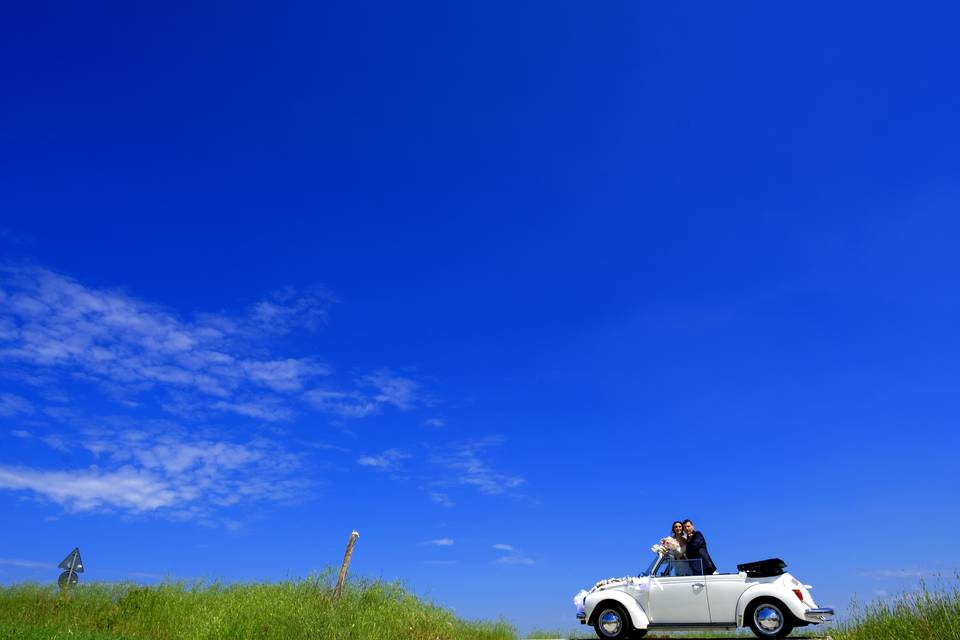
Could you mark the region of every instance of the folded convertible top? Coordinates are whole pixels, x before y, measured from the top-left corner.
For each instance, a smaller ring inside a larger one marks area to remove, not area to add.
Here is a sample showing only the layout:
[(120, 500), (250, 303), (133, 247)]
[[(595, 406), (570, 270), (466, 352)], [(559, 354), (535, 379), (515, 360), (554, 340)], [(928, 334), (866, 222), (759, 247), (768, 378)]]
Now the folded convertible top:
[(760, 561), (741, 564), (737, 565), (738, 571), (745, 572), (748, 577), (769, 577), (782, 575), (786, 566), (785, 562), (778, 558), (773, 558)]

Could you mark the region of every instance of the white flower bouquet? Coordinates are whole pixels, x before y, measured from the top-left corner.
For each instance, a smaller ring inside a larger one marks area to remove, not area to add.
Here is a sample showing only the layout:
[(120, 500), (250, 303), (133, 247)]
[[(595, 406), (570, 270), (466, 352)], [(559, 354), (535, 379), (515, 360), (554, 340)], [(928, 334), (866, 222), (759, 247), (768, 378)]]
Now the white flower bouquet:
[(632, 576), (624, 576), (626, 577), (611, 578), (599, 581), (595, 584), (591, 590), (591, 592), (602, 588), (608, 587), (612, 585), (616, 585), (628, 583), (633, 580)]
[(681, 550), (680, 545), (677, 540), (671, 537), (665, 537), (661, 539), (659, 544), (654, 546), (662, 548), (665, 552), (669, 552), (674, 555), (678, 554)]

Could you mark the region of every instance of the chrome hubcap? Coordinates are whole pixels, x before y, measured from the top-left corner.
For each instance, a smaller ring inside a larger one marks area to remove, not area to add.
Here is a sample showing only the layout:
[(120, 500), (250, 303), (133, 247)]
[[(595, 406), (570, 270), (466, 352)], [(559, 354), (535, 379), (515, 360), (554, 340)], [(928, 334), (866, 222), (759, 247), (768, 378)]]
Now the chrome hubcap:
[(781, 613), (777, 608), (770, 605), (762, 605), (756, 609), (754, 616), (755, 622), (760, 629), (768, 633), (774, 633), (780, 630), (783, 624)]
[(622, 628), (622, 622), (621, 617), (618, 612), (611, 610), (604, 610), (599, 617), (599, 626), (604, 635), (612, 637), (616, 636)]

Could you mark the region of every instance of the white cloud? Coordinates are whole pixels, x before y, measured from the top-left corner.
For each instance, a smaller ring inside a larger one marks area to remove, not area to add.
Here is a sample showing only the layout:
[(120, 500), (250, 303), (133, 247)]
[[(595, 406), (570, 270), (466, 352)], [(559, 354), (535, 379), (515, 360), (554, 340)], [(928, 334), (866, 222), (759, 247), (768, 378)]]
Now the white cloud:
[(66, 443), (62, 437), (56, 434), (52, 434), (40, 438), (41, 442), (54, 449), (63, 452), (70, 452), (70, 448)]
[(51, 563), (28, 560), (0, 558), (0, 565), (12, 566), (20, 568), (43, 569), (53, 570), (58, 568), (56, 564)]
[(375, 468), (379, 470), (391, 470), (396, 469), (400, 462), (411, 457), (410, 455), (396, 449), (388, 449), (380, 454), (364, 456), (357, 460), (358, 464)]
[(285, 333), (295, 328), (304, 327), (312, 330), (326, 322), (328, 307), (337, 300), (326, 289), (316, 288), (304, 294), (288, 287), (274, 294), (271, 299), (257, 302), (251, 311), (249, 321), (259, 329), (279, 333)]
[(12, 416), (24, 414), (32, 414), (34, 411), (34, 406), (26, 399), (17, 395), (9, 393), (0, 393), (0, 416)]
[(288, 420), (294, 412), (274, 399), (266, 398), (265, 399), (253, 400), (245, 402), (234, 402), (220, 401), (214, 402), (211, 406), (217, 409), (243, 416), (254, 418), (271, 422)]
[(419, 400), (419, 385), (411, 379), (393, 375), (389, 370), (381, 369), (360, 379), (361, 384), (373, 389), (373, 400), (379, 404), (390, 404), (402, 410), (411, 409)]
[(431, 418), (424, 421), (423, 425), (433, 428), (442, 428), (446, 426), (446, 422), (440, 418)]
[(451, 546), (454, 544), (454, 540), (449, 538), (440, 538), (425, 542), (424, 544), (428, 545), (439, 546)]
[(31, 437), (31, 433), (25, 430), (14, 429), (9, 432), (12, 436), (22, 439), (26, 439)]
[(452, 446), (448, 452), (433, 457), (432, 462), (454, 473), (451, 482), (475, 487), (481, 493), (487, 495), (497, 495), (506, 493), (521, 486), (525, 481), (522, 477), (498, 472), (484, 459), (487, 450), (502, 445), (502, 438), (493, 437)]
[[(312, 358), (276, 357), (268, 348), (276, 337), (299, 328), (314, 329), (323, 323), (334, 299), (324, 290), (302, 293), (287, 289), (252, 306), (245, 315), (197, 314), (189, 321), (174, 312), (113, 289), (89, 287), (67, 276), (37, 267), (0, 267), (0, 370), (21, 367), (15, 376), (19, 381), (34, 380), (51, 390), (65, 378), (94, 382), (115, 401), (135, 409), (147, 391), (160, 391), (164, 395), (157, 399), (161, 407), (177, 415), (194, 418), (214, 410), (272, 422), (291, 419), (299, 402), (342, 418), (363, 418), (389, 407), (407, 411), (423, 403), (418, 382), (382, 369), (358, 377), (346, 389), (333, 384), (317, 384), (332, 374), (329, 368)], [(34, 410), (29, 401), (12, 394), (0, 394), (0, 416), (29, 413)]]
[(73, 511), (84, 511), (105, 507), (116, 507), (135, 512), (150, 511), (161, 507), (172, 506), (177, 502), (177, 495), (170, 485), (153, 474), (127, 466), (112, 472), (104, 472), (95, 467), (74, 471), (49, 471), (18, 467), (0, 466), (0, 488), (16, 490), (30, 490)]
[(303, 388), (303, 381), (312, 377), (320, 375), (329, 375), (329, 368), (305, 360), (288, 358), (287, 359), (266, 361), (250, 361), (243, 364), (247, 374), (250, 380), (278, 392), (297, 392)]
[[(251, 403), (233, 399), (238, 394), (247, 395), (259, 388), (286, 395), (300, 393), (308, 381), (330, 373), (325, 367), (309, 359), (261, 357), (263, 352), (254, 348), (256, 340), (302, 327), (314, 328), (324, 317), (332, 298), (317, 294), (296, 294), (290, 291), (255, 305), (248, 315), (236, 317), (202, 315), (193, 321), (185, 321), (172, 312), (118, 291), (88, 287), (69, 277), (41, 268), (5, 268), (0, 269), (0, 360), (32, 366), (43, 376), (67, 375), (96, 382), (113, 395), (126, 401), (145, 390), (157, 387), (221, 399), (220, 409), (236, 412)], [(12, 404), (0, 398), (0, 410), (28, 410), (13, 397)], [(281, 413), (273, 410), (271, 419), (280, 419)]]
[(324, 412), (333, 414), (343, 418), (362, 418), (376, 413), (380, 407), (378, 403), (358, 392), (348, 392), (326, 389), (314, 389), (304, 393), (303, 398), (316, 409)]
[(503, 552), (503, 554), (494, 561), (499, 564), (522, 565), (532, 565), (536, 562), (525, 555), (513, 545), (502, 543), (492, 545), (495, 550)]
[(874, 569), (876, 570), (865, 571), (858, 574), (863, 577), (867, 577), (879, 579), (886, 578), (918, 578), (936, 575), (939, 571), (927, 569)]
[(0, 227), (0, 242), (4, 242), (16, 245), (23, 245), (31, 242), (30, 236), (4, 227)]
[(74, 450), (88, 449), (96, 458), (96, 464), (74, 469), (45, 469), (0, 465), (0, 489), (28, 492), (57, 504), (71, 512), (113, 510), (133, 513), (160, 512), (173, 519), (206, 519), (213, 510), (238, 504), (264, 500), (281, 501), (292, 499), (306, 488), (306, 483), (293, 477), (300, 460), (274, 443), (261, 439), (240, 443), (131, 430), (103, 431), (86, 435), (81, 443), (71, 443), (59, 436), (49, 436), (44, 440), (53, 447)]
[(451, 508), (455, 506), (455, 502), (454, 502), (449, 498), (448, 494), (440, 492), (431, 492), (430, 497), (431, 501), (440, 506), (446, 508)]
[(381, 369), (371, 374), (360, 377), (357, 381), (357, 389), (347, 390), (324, 388), (317, 388), (306, 391), (302, 398), (316, 409), (343, 418), (353, 419), (366, 417), (380, 412), (383, 407), (392, 406), (403, 411), (415, 408), (421, 401), (419, 394), (419, 384), (411, 379), (394, 375), (387, 370)]

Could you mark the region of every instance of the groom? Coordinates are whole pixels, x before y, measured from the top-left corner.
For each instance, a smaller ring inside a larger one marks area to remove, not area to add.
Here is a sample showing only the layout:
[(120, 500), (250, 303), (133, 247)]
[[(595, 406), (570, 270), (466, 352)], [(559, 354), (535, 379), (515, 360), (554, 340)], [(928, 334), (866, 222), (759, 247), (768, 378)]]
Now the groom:
[(683, 522), (684, 531), (686, 535), (686, 559), (691, 560), (701, 559), (702, 563), (703, 575), (710, 575), (716, 572), (716, 568), (708, 552), (706, 542), (702, 532), (696, 531), (692, 521), (688, 519)]

